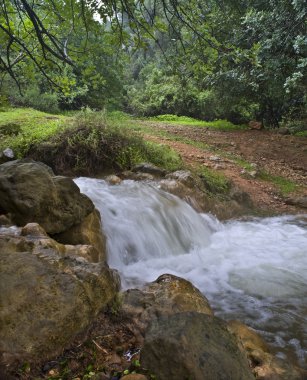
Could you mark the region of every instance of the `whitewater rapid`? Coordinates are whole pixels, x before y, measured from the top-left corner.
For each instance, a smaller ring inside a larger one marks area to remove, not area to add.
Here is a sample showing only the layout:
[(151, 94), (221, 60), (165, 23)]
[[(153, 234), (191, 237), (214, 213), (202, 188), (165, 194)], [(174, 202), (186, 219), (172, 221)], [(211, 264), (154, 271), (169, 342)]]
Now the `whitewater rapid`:
[(307, 365), (307, 215), (230, 221), (221, 224), (214, 216), (195, 212), (188, 204), (176, 197), (163, 191), (152, 185), (129, 181), (123, 181), (120, 185), (110, 186), (103, 180), (78, 177), (76, 181), (82, 192), (89, 196), (101, 213), (104, 231), (107, 237), (108, 262), (110, 266), (119, 270), (124, 288), (136, 287), (153, 280), (163, 273), (171, 273), (187, 279), (200, 289), (208, 299), (216, 315), (226, 319), (238, 319), (260, 332), (276, 349), (278, 356), (291, 355), (303, 366)]

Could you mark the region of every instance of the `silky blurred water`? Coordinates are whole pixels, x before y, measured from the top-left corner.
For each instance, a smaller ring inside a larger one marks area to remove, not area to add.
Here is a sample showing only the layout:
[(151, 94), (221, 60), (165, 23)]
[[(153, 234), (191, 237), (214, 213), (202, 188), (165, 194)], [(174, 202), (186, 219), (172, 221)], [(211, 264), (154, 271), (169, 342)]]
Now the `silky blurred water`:
[(278, 355), (289, 355), (302, 366), (307, 367), (307, 215), (231, 221), (222, 223), (209, 214), (198, 214), (184, 201), (153, 186), (132, 181), (124, 181), (119, 185), (111, 186), (102, 180), (86, 178), (78, 178), (76, 182), (82, 191), (90, 197), (101, 213), (104, 230), (107, 236), (108, 259), (110, 266), (119, 270), (124, 288), (135, 287), (154, 280), (163, 273), (171, 273), (187, 279), (200, 289), (209, 300), (216, 314), (226, 319), (238, 319), (260, 332), (275, 348)]

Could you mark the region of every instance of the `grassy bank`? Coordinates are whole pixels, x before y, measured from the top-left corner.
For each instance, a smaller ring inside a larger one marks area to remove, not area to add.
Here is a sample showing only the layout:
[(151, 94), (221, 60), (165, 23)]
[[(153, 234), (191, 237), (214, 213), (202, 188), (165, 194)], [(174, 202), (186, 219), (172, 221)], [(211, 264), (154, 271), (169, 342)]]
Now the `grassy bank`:
[(57, 173), (90, 175), (101, 174), (105, 172), (117, 170), (126, 170), (141, 162), (149, 162), (168, 170), (175, 170), (182, 167), (182, 161), (178, 154), (166, 146), (146, 141), (129, 127), (127, 122), (128, 117), (121, 113), (108, 114), (103, 112), (95, 112), (87, 110), (78, 113), (74, 116), (52, 115), (31, 109), (10, 109), (0, 113), (0, 128), (1, 140), (0, 147), (1, 151), (8, 147), (14, 150), (16, 158), (30, 157), (44, 162), (52, 167)]

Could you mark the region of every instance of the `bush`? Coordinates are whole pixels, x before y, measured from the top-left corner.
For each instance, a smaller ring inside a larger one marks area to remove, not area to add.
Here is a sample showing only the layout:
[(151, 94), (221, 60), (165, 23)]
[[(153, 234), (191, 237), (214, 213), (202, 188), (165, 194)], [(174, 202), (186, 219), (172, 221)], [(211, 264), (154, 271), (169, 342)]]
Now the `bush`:
[(15, 105), (25, 107), (31, 107), (38, 110), (45, 112), (54, 113), (59, 113), (59, 104), (58, 95), (55, 93), (43, 93), (36, 87), (31, 87), (21, 95), (17, 92), (10, 96), (11, 102)]
[(124, 126), (121, 121), (115, 122), (114, 117), (109, 120), (103, 112), (94, 112), (87, 110), (82, 112), (75, 119), (73, 127), (63, 131), (55, 136), (47, 142), (38, 145), (32, 149), (31, 157), (43, 161), (49, 165), (57, 172), (68, 174), (89, 175), (105, 174), (109, 172), (130, 169), (135, 165), (142, 162), (150, 162), (170, 170), (174, 170), (181, 167), (182, 164), (179, 156), (169, 148), (153, 143), (147, 143), (138, 135)]

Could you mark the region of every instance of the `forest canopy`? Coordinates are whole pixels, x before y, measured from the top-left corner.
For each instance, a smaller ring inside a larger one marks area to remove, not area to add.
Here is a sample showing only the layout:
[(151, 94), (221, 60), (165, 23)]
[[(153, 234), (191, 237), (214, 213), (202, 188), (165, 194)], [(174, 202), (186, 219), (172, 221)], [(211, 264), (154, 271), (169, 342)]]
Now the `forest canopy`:
[(224, 118), (239, 123), (254, 119), (261, 120), (266, 126), (277, 127), (283, 119), (299, 124), (306, 119), (307, 24), (305, 0), (242, 0), (203, 0), (199, 1), (155, 0), (86, 1), (62, 0), (0, 0), (0, 76), (1, 94), (13, 104), (28, 105), (44, 110), (75, 109), (86, 106), (98, 109), (107, 108), (121, 108), (138, 115), (155, 115), (165, 113), (191, 116), (209, 120)]

